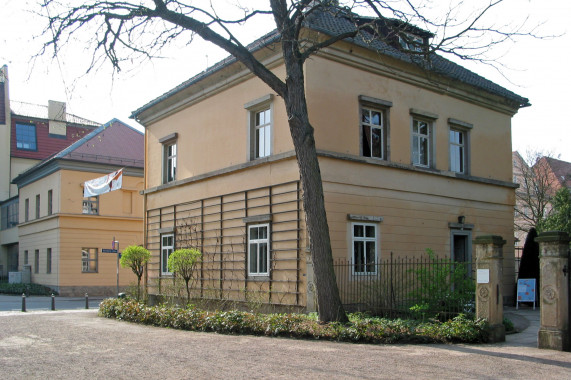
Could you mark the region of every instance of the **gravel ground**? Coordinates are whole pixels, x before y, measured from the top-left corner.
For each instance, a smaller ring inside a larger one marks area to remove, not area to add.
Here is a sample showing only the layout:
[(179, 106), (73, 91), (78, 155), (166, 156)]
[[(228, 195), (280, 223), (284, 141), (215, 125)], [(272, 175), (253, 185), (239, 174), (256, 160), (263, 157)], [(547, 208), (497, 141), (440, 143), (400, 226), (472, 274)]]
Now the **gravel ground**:
[(139, 325), (97, 317), (96, 310), (32, 312), (28, 313), (0, 312), (0, 379), (208, 379), (212, 378), (247, 379), (263, 378), (306, 379), (464, 379), (468, 378), (485, 379), (571, 379), (571, 353), (502, 344), (486, 345), (369, 345), (246, 336), (235, 336), (181, 331)]

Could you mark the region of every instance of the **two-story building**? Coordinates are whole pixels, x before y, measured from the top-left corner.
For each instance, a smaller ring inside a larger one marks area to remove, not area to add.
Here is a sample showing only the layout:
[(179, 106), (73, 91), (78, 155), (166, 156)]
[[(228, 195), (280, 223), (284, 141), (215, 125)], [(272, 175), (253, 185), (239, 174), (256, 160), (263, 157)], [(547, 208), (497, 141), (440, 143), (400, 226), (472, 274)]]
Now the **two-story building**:
[(66, 112), (66, 104), (62, 102), (52, 101), (46, 106), (11, 100), (9, 94), (9, 80), (8, 69), (5, 65), (0, 68), (0, 213), (1, 217), (0, 230), (0, 278), (7, 278), (9, 272), (18, 270), (19, 265), (18, 258), (18, 214), (19, 202), (17, 186), (10, 183), (18, 175), (63, 149), (98, 128), (100, 124)]
[[(123, 290), (128, 286), (136, 283), (136, 278), (130, 269), (118, 268), (118, 254), (102, 250), (121, 249), (131, 245), (143, 245), (143, 199), (140, 193), (143, 189), (144, 140), (143, 134), (118, 120), (113, 119), (49, 158), (18, 175), (12, 182), (18, 186), (20, 200), (19, 249), (19, 268), (30, 267), (31, 282), (51, 287), (62, 295), (115, 295), (118, 287)], [(84, 197), (84, 182), (109, 174), (123, 167), (122, 188), (101, 195)]]
[[(349, 260), (353, 266), (348, 281), (357, 280), (375, 269), (368, 265), (393, 255), (419, 257), (428, 248), (461, 262), (472, 260), (472, 240), (479, 235), (500, 234), (507, 242), (504, 248), (504, 295), (513, 294), (513, 210), (515, 199), (511, 160), (511, 119), (520, 107), (529, 106), (528, 100), (444, 58), (433, 56), (425, 69), (413, 63), (402, 44), (358, 39), (339, 42), (318, 52), (305, 62), (305, 88), (310, 118), (315, 134), (334, 259)], [(205, 254), (193, 289), (197, 297), (259, 302), (312, 309), (314, 292), (298, 167), (283, 102), (269, 87), (230, 57), (133, 112), (132, 116), (145, 126), (145, 243), (153, 255), (147, 271), (150, 294), (166, 294), (173, 279), (166, 263), (172, 249), (194, 245)], [(272, 32), (249, 46), (255, 56), (283, 80), (285, 72), (278, 32)], [(344, 15), (316, 12), (308, 16), (304, 36), (317, 38), (353, 28)]]

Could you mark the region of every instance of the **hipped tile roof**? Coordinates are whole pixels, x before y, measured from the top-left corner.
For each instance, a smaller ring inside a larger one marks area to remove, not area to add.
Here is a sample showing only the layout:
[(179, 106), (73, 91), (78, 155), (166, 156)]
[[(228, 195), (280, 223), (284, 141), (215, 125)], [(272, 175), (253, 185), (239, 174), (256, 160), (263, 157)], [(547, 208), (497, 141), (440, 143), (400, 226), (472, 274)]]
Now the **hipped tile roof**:
[[(436, 54), (431, 54), (429, 65), (418, 56), (412, 56), (372, 36), (365, 31), (356, 37), (345, 40), (357, 45), (403, 61), (418, 64), (427, 70), (435, 73), (505, 98), (521, 107), (529, 106), (529, 100), (451, 61)], [(305, 26), (310, 29), (334, 36), (342, 33), (354, 31), (356, 27), (350, 19), (342, 14), (323, 11), (315, 11), (305, 19)], [(135, 118), (144, 111), (182, 90), (189, 87), (203, 79), (237, 61), (233, 56), (229, 56), (188, 80), (136, 110), (132, 112), (131, 118)], [(247, 46), (249, 51), (253, 52), (280, 40), (280, 35), (276, 29)]]

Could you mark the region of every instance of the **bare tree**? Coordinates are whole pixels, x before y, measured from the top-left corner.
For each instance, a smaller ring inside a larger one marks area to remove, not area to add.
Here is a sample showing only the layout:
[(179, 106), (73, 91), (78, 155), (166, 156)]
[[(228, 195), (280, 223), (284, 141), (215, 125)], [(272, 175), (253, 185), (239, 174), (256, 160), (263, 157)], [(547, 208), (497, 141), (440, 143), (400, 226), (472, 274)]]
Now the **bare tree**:
[(558, 189), (559, 183), (552, 170), (549, 164), (549, 160), (555, 157), (550, 153), (539, 151), (529, 150), (526, 154), (525, 160), (517, 152), (514, 161), (514, 177), (519, 186), (516, 192), (515, 218), (514, 218), (516, 230), (525, 232), (527, 233), (532, 227), (539, 231), (543, 230), (544, 221), (548, 215), (551, 208), (550, 204)]
[[(484, 54), (491, 46), (531, 32), (522, 31), (521, 26), (499, 26), (485, 22), (487, 18), (504, 0), (485, 0), (483, 7), (462, 18), (458, 14), (463, 8), (462, 2), (452, 6), (442, 15), (431, 19), (424, 14), (426, 1), (362, 0), (345, 1), (325, 0), (271, 0), (256, 9), (241, 4), (239, 0), (234, 1), (240, 12), (238, 17), (227, 16), (227, 2), (168, 0), (129, 0), (117, 1), (91, 0), (66, 5), (57, 0), (43, 0), (42, 9), (48, 20), (45, 36), (49, 38), (43, 49), (52, 48), (56, 56), (64, 45), (76, 43), (80, 31), (93, 27), (88, 42), (94, 53), (90, 69), (104, 61), (109, 61), (117, 71), (124, 63), (131, 64), (138, 59), (148, 59), (159, 55), (162, 48), (175, 41), (190, 43), (195, 35), (225, 50), (277, 93), (285, 103), (290, 130), (297, 158), (302, 186), (305, 215), (314, 267), (318, 298), (319, 318), (323, 321), (348, 321), (341, 303), (333, 269), (332, 253), (324, 202), (322, 183), (314, 138), (314, 131), (309, 119), (305, 93), (304, 62), (320, 50), (342, 40), (352, 38), (370, 42), (385, 41), (394, 45), (395, 37), (413, 48), (405, 49), (411, 61), (430, 68), (430, 60), (438, 50), (465, 59), (486, 60)], [(270, 17), (276, 25), (274, 36), (279, 42), (286, 72), (285, 79), (281, 79), (259, 61), (234, 33), (237, 25), (259, 22)], [(318, 12), (328, 12), (351, 21), (351, 28), (335, 33), (311, 37), (306, 28), (309, 17)], [(413, 26), (414, 23), (439, 35), (429, 44), (434, 34)], [(418, 32), (423, 35), (422, 42), (410, 36)], [(370, 16), (359, 16), (356, 12), (362, 12)]]

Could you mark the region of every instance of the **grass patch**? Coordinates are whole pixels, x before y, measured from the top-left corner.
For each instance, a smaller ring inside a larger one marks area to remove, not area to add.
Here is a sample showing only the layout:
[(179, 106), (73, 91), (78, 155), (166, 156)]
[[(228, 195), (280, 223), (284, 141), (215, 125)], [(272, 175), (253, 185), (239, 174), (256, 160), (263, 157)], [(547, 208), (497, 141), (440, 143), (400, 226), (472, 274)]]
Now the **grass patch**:
[(28, 296), (33, 295), (45, 296), (53, 294), (57, 295), (58, 293), (50, 288), (42, 285), (36, 284), (21, 284), (0, 283), (0, 294), (15, 294), (20, 295), (24, 293)]
[(331, 323), (320, 323), (314, 314), (262, 314), (238, 311), (209, 312), (198, 309), (192, 305), (186, 308), (181, 308), (163, 305), (150, 307), (129, 299), (113, 299), (104, 299), (100, 305), (99, 316), (149, 325), (192, 331), (215, 332), (225, 334), (239, 334), (310, 339), (321, 339), (335, 341), (363, 343), (468, 343), (485, 342), (487, 338), (487, 323), (482, 320), (473, 320), (461, 315), (445, 322), (376, 318), (359, 313), (350, 315), (349, 324)]

